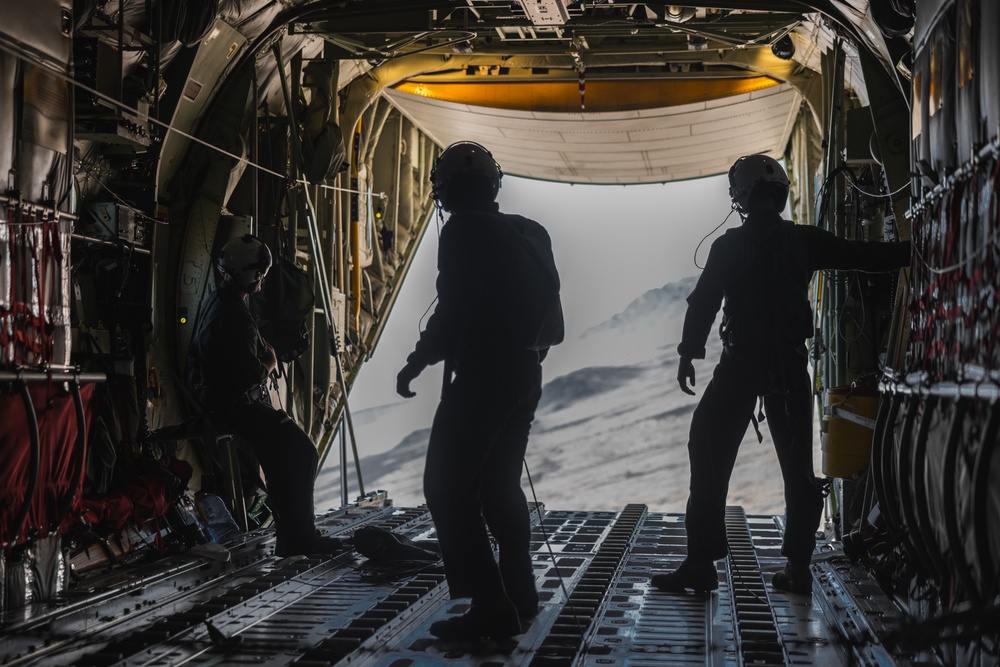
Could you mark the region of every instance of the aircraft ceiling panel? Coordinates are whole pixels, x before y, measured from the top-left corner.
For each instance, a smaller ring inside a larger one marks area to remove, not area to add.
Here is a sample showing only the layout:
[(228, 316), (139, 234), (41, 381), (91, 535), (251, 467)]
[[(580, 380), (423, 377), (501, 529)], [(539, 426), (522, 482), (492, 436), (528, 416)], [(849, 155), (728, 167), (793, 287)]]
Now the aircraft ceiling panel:
[(686, 138), (691, 137), (691, 126), (688, 124), (677, 126), (667, 126), (643, 128), (627, 132), (630, 143), (658, 141), (668, 141), (672, 143), (675, 141), (682, 141)]
[[(568, 155), (581, 155), (598, 154), (606, 156), (618, 154), (623, 155), (634, 155), (635, 151), (627, 146), (614, 142), (602, 142), (585, 139), (578, 143), (568, 142), (547, 142), (535, 141), (525, 142), (522, 137), (516, 137), (496, 149), (513, 157), (530, 157), (530, 152), (551, 153), (558, 153)], [(487, 146), (492, 151), (491, 147)]]
[(544, 128), (539, 128), (536, 121), (528, 121), (522, 126), (506, 127), (500, 128), (505, 141), (528, 141), (533, 145), (537, 145), (540, 143), (548, 143), (565, 144), (564, 134), (559, 127), (555, 127), (550, 123), (546, 123)]
[(770, 113), (733, 116), (700, 122), (692, 126), (692, 134), (696, 136), (701, 135), (709, 135), (716, 137), (723, 134), (737, 137), (744, 133), (753, 132), (766, 132), (776, 127), (781, 128), (786, 122), (785, 106), (769, 105), (762, 110)]
[[(726, 159), (733, 154), (732, 141), (725, 138), (720, 139), (700, 137), (696, 137), (692, 140), (684, 142), (672, 147), (668, 150), (649, 150), (642, 152), (652, 164), (677, 164), (688, 162), (710, 161), (720, 159)], [(760, 152), (769, 152), (771, 145), (776, 141), (778, 134), (773, 132), (762, 132), (756, 137), (747, 139), (741, 146), (742, 155)], [(780, 156), (780, 152), (774, 152), (773, 156)]]
[(612, 184), (663, 182), (726, 173), (736, 157), (755, 152), (781, 155), (803, 99), (790, 85), (782, 85), (713, 102), (638, 111), (584, 114), (518, 112), (445, 102), (392, 90), (384, 91), (387, 98), (442, 147), (461, 140), (475, 140), (486, 146), (494, 155), (506, 173), (535, 179), (577, 183)]

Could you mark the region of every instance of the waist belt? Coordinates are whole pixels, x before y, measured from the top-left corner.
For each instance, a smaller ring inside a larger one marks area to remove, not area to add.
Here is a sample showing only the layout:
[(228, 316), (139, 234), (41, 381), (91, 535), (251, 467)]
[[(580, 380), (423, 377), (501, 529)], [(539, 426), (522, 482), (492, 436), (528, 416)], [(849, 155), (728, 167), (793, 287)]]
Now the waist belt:
[(242, 394), (238, 397), (238, 401), (243, 403), (250, 404), (260, 402), (270, 396), (264, 383), (253, 387)]

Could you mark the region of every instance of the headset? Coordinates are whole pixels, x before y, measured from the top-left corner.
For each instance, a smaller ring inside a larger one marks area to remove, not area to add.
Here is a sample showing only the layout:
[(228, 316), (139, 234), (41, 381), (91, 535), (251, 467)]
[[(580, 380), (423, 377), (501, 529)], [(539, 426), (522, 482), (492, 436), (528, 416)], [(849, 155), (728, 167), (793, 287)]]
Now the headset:
[(733, 202), (733, 209), (745, 216), (749, 211), (749, 198), (753, 190), (758, 184), (767, 183), (781, 184), (787, 192), (790, 184), (785, 171), (775, 159), (763, 154), (754, 154), (738, 158), (729, 170), (728, 177), (730, 186), (729, 194)]
[(245, 234), (227, 242), (223, 247), (218, 260), (218, 268), (221, 274), (231, 279), (242, 289), (252, 293), (261, 283), (272, 265), (272, 255), (268, 246), (251, 234)]
[(448, 185), (454, 176), (461, 173), (472, 174), (481, 174), (489, 180), (492, 187), (492, 195), (495, 200), (501, 187), (503, 174), (502, 170), (490, 151), (480, 144), (469, 141), (455, 142), (444, 150), (435, 163), (430, 176), (433, 199), (440, 203), (446, 192)]

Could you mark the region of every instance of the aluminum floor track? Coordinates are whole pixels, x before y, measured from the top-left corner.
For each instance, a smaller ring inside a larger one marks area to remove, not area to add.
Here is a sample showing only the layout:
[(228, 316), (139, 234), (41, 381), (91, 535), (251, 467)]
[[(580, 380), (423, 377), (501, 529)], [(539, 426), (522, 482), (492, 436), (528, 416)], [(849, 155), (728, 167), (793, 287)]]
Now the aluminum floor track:
[[(771, 590), (770, 578), (780, 567), (780, 518), (745, 515), (739, 507), (727, 510), (727, 528), (733, 556), (719, 564), (720, 589), (709, 596), (664, 594), (648, 586), (650, 574), (674, 568), (683, 559), (685, 539), (681, 515), (649, 513), (644, 505), (629, 505), (617, 512), (536, 511), (531, 548), (543, 609), (525, 634), (508, 641), (465, 645), (440, 643), (428, 633), (429, 623), (466, 610), (462, 601), (449, 600), (440, 565), (415, 572), (375, 572), (354, 552), (331, 559), (273, 558), (273, 533), (251, 533), (230, 547), (230, 563), (187, 555), (94, 576), (77, 583), (59, 603), (6, 615), (0, 623), (0, 665), (72, 665), (82, 667), (201, 665), (318, 666), (341, 664), (387, 667), (526, 665), (532, 667), (815, 665), (906, 665), (910, 656), (896, 655), (881, 643), (899, 620), (898, 611), (863, 570), (832, 552), (820, 551), (813, 566), (813, 596), (783, 594)], [(349, 536), (359, 526), (385, 527), (416, 540), (434, 539), (433, 525), (426, 510), (358, 505), (326, 515), (321, 522), (324, 532)]]

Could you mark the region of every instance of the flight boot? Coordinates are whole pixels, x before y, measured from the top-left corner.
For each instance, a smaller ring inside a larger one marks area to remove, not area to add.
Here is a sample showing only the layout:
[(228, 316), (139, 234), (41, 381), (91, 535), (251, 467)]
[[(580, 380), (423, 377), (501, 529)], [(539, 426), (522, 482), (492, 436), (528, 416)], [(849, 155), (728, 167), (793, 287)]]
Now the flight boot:
[(298, 535), (289, 536), (279, 532), (276, 538), (275, 547), (275, 555), (280, 558), (302, 555), (333, 555), (343, 552), (346, 548), (344, 541), (334, 537), (323, 536), (316, 529), (313, 534), (304, 536)]
[(496, 640), (503, 640), (522, 633), (521, 623), (516, 609), (509, 600), (504, 599), (488, 604), (473, 604), (466, 613), (432, 623), (429, 629), (430, 633), (443, 641), (452, 642), (477, 641), (486, 638)]
[(537, 596), (532, 600), (518, 601), (514, 603), (519, 617), (522, 622), (529, 623), (536, 618), (540, 611), (540, 606)]
[(651, 584), (660, 591), (674, 593), (680, 593), (690, 590), (696, 593), (705, 594), (718, 588), (718, 577), (714, 561), (699, 561), (687, 559), (674, 572), (654, 575), (651, 579)]
[(784, 569), (774, 574), (772, 578), (772, 588), (776, 590), (796, 594), (811, 595), (813, 582), (812, 573), (808, 563), (795, 563), (788, 561)]
[(540, 610), (540, 601), (534, 579), (530, 574), (516, 582), (509, 582), (505, 580), (505, 589), (508, 597), (514, 605), (522, 622), (530, 622), (537, 616)]

